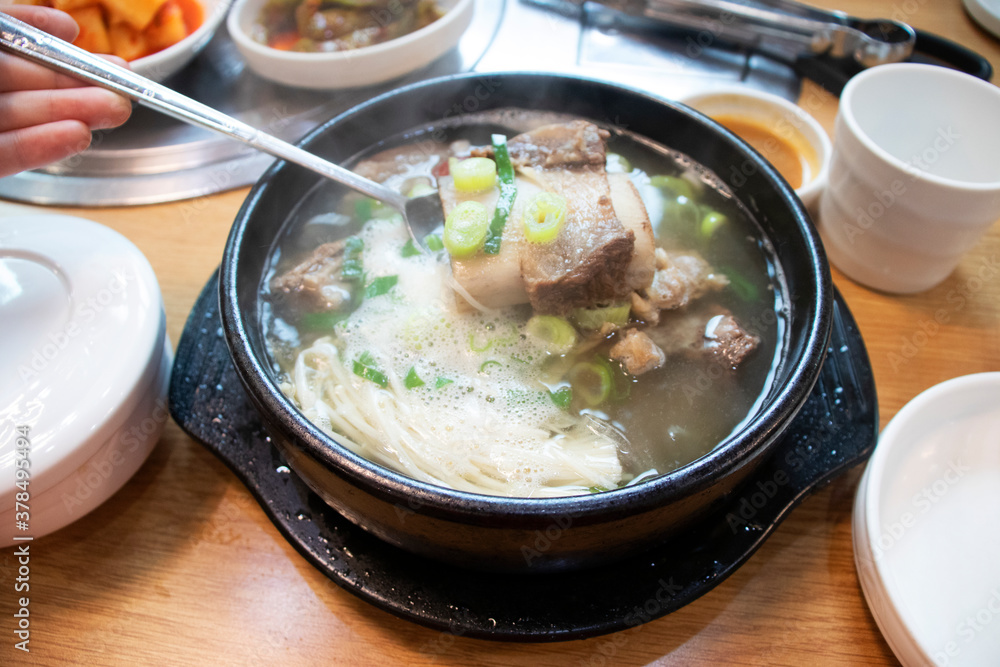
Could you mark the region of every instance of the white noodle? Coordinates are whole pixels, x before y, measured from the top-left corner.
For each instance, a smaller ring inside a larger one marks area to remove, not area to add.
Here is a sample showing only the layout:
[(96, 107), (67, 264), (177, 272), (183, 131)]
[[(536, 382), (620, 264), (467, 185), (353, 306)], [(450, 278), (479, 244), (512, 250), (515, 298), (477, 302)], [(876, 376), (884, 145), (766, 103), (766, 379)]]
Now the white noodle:
[[(512, 362), (516, 355), (542, 354), (504, 312), (482, 306), (452, 278), (448, 264), (425, 254), (400, 261), (400, 249), (408, 237), (400, 221), (369, 221), (363, 230), (365, 272), (371, 276), (399, 274), (391, 294), (365, 300), (336, 331), (336, 337), (322, 337), (299, 353), (284, 390), (308, 418), (356, 454), (425, 482), (488, 495), (539, 497), (587, 493), (592, 487), (617, 488), (623, 477), (616, 430), (591, 427), (591, 418), (574, 417), (553, 405), (539, 380), (537, 365)], [(353, 362), (368, 353), (386, 378), (385, 388), (353, 373)], [(452, 384), (406, 388), (407, 368), (417, 369), (423, 378), (447, 378)], [(453, 293), (463, 297), (480, 312), (458, 312)]]
[[(502, 434), (492, 434), (468, 419), (457, 427), (441, 428), (432, 421), (441, 415), (429, 414), (424, 405), (414, 401), (414, 391), (408, 389), (392, 374), (385, 389), (348, 371), (330, 339), (322, 339), (297, 355), (290, 396), (302, 407), (305, 414), (350, 450), (380, 464), (398, 470), (419, 480), (472, 492), (543, 497), (586, 493), (592, 487), (615, 488), (623, 475), (614, 440), (568, 418), (544, 427), (527, 427), (510, 423)], [(531, 474), (512, 474), (505, 461), (513, 458)], [(517, 452), (502, 452), (496, 448), (509, 447), (513, 440)]]

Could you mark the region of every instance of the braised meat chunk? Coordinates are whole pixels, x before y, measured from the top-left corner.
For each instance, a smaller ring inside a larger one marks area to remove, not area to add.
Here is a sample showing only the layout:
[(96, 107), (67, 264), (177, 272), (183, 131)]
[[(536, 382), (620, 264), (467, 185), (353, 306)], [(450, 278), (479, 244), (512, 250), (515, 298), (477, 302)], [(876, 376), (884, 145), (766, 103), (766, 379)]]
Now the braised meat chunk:
[[(530, 302), (537, 313), (566, 314), (576, 308), (591, 308), (602, 304), (626, 301), (632, 291), (649, 287), (655, 271), (654, 238), (645, 205), (626, 174), (607, 174), (605, 169), (607, 132), (584, 120), (545, 126), (509, 139), (508, 150), (516, 175), (517, 194), (503, 234), (500, 254), (451, 259), (453, 276), (462, 289), (484, 307), (497, 307)], [(550, 243), (528, 243), (523, 234), (523, 215), (530, 200), (543, 191), (558, 194), (567, 202), (566, 222), (556, 238)], [(475, 199), (492, 211), (497, 201), (496, 189), (471, 194), (457, 191), (450, 176), (443, 176), (437, 183), (446, 215), (464, 200)], [(494, 158), (492, 146), (472, 149), (471, 156)]]
[(693, 253), (668, 253), (660, 248), (656, 248), (656, 271), (651, 284), (647, 290), (647, 296), (650, 302), (659, 309), (672, 310), (686, 306), (692, 301), (711, 291), (716, 291), (728, 285), (728, 280), (724, 274), (714, 272), (711, 266), (699, 256)]
[(739, 366), (750, 353), (754, 351), (760, 342), (760, 338), (743, 329), (731, 315), (721, 314), (714, 317), (706, 323), (704, 331), (705, 342), (704, 347), (712, 353), (717, 359), (724, 360), (728, 367), (735, 368)]
[(679, 355), (685, 358), (716, 361), (726, 368), (736, 369), (760, 345), (760, 338), (742, 327), (728, 311), (712, 303), (673, 312), (662, 312), (659, 325), (645, 330), (653, 342), (663, 349), (667, 356)]
[(552, 243), (523, 245), (520, 260), (521, 272), (529, 299), (536, 312), (565, 314), (578, 307), (584, 308), (625, 299), (631, 290), (626, 278), (635, 247), (635, 234), (624, 226), (618, 218), (612, 201), (611, 188), (605, 168), (606, 157), (605, 142), (610, 133), (586, 121), (575, 121), (568, 123), (548, 126), (514, 137), (508, 144), (512, 163), (520, 175), (545, 190), (562, 196), (567, 202), (566, 224)]
[(321, 244), (302, 262), (283, 274), (273, 279), (271, 283), (272, 293), (283, 298), (290, 298), (299, 302), (301, 311), (336, 310), (351, 300), (351, 286), (341, 279), (346, 243), (342, 240)]
[(635, 328), (630, 328), (626, 332), (624, 337), (612, 346), (609, 353), (611, 358), (621, 362), (628, 373), (637, 376), (660, 367), (665, 363), (666, 357), (662, 349), (658, 347), (648, 335)]

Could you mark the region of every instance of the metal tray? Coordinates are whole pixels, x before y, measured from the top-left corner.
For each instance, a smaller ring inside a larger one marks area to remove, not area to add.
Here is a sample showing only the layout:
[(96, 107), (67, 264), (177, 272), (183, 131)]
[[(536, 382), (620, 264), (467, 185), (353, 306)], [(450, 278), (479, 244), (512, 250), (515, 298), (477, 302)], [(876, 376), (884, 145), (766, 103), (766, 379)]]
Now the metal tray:
[[(316, 92), (281, 86), (261, 79), (247, 69), (223, 28), (194, 62), (165, 83), (172, 88), (286, 140), (296, 140), (319, 123), (363, 101), (404, 84), (459, 72), (550, 71), (611, 80), (672, 99), (713, 85), (739, 83), (795, 99), (800, 81), (792, 69), (748, 51), (717, 47), (710, 39), (650, 29), (600, 5), (587, 5), (581, 10), (563, 12), (561, 3), (535, 0), (477, 0), (474, 21), (456, 48), (425, 69), (386, 85), (333, 92)], [(187, 125), (143, 107), (136, 107), (131, 119), (121, 128), (95, 133), (92, 147), (79, 155), (46, 168), (0, 179), (0, 198), (45, 205), (86, 206), (138, 205), (194, 198), (252, 184), (274, 159), (223, 137)]]

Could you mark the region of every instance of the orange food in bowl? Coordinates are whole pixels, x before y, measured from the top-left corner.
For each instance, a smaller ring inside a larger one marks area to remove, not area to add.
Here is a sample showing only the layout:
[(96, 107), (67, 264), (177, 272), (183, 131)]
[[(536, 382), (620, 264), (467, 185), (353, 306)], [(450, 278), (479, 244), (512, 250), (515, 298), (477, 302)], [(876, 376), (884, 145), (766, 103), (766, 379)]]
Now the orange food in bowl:
[(73, 44), (93, 53), (109, 53), (130, 61), (153, 54), (177, 43), (195, 31), (204, 22), (204, 9), (198, 0), (37, 0), (23, 3), (46, 6), (65, 11), (72, 16), (80, 28), (80, 32)]
[(818, 161), (815, 151), (797, 136), (783, 136), (773, 128), (755, 119), (733, 114), (714, 114), (713, 119), (740, 136), (772, 163), (793, 188), (799, 188), (811, 180), (819, 170)]

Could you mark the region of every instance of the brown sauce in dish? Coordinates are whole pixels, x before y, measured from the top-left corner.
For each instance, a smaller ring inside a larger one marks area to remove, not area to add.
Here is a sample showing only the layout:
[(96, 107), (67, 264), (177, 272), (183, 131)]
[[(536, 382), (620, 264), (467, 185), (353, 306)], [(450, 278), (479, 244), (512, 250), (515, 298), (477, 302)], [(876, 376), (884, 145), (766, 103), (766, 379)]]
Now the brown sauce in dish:
[(741, 116), (720, 114), (712, 118), (742, 138), (772, 163), (793, 188), (799, 188), (810, 180), (814, 172), (816, 159), (811, 149), (805, 146), (781, 136), (772, 129), (758, 122)]

